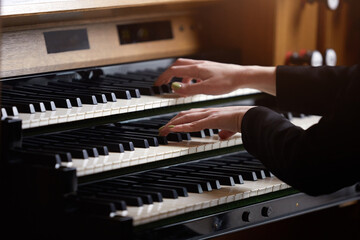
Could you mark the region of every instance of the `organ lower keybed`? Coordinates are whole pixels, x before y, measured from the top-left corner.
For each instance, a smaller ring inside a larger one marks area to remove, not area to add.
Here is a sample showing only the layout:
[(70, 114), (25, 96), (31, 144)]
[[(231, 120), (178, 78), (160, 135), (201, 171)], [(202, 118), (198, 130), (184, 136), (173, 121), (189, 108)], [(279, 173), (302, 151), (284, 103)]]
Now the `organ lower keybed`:
[[(212, 237), (270, 222), (359, 198), (359, 187), (350, 187), (328, 196), (311, 197), (297, 191), (276, 177), (244, 149), (240, 132), (225, 141), (218, 137), (219, 129), (207, 129), (197, 132), (172, 133), (166, 136), (158, 136), (158, 130), (180, 111), (196, 107), (239, 105), (268, 104), (268, 96), (254, 89), (240, 89), (231, 93), (217, 96), (201, 95), (182, 97), (173, 93), (169, 83), (155, 88), (154, 81), (177, 57), (214, 58), (213, 49), (218, 47), (217, 41), (209, 31), (212, 21), (202, 15), (203, 10), (214, 11), (224, 4), (217, 1), (196, 1), (168, 0), (162, 1), (81, 2), (76, 0), (73, 7), (66, 2), (57, 5), (41, 2), (26, 10), (27, 4), (5, 2), (1, 18), (3, 23), (1, 47), (1, 149), (0, 180), (4, 196), (3, 212), (7, 219), (6, 228), (11, 234), (39, 239), (58, 239), (88, 237), (131, 239), (199, 239)], [(294, 124), (306, 129), (319, 121), (320, 116), (307, 116), (303, 114), (281, 112)], [(224, 50), (227, 61), (232, 61), (232, 54)], [(215, 52), (219, 59), (224, 59), (224, 53)], [(171, 81), (182, 81), (179, 77)]]

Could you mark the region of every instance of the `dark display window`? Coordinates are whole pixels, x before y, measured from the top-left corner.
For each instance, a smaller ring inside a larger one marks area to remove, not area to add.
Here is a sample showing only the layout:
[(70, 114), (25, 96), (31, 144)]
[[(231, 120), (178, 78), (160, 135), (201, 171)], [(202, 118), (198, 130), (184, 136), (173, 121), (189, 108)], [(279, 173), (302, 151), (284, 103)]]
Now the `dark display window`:
[(57, 53), (71, 51), (89, 49), (90, 47), (88, 38), (87, 29), (75, 29), (73, 30), (65, 30), (46, 32), (43, 33), (44, 35), (46, 47), (48, 53)]
[(161, 40), (172, 39), (173, 35), (170, 21), (157, 21), (159, 22), (137, 23), (136, 24), (118, 25), (117, 27), (120, 40), (120, 44), (128, 44), (145, 42)]

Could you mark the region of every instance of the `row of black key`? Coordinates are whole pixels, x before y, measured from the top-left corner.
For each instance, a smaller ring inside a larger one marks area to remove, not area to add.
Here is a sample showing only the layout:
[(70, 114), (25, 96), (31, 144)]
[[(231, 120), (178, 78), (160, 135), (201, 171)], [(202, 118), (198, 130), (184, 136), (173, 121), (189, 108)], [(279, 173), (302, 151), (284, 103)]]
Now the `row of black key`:
[(125, 151), (133, 151), (137, 148), (142, 148), (157, 147), (161, 145), (167, 145), (169, 141), (174, 141), (179, 142), (185, 140), (191, 140), (191, 135), (204, 136), (202, 137), (211, 136), (213, 132), (217, 132), (217, 130), (202, 131), (199, 133), (172, 133), (166, 136), (158, 136), (158, 127), (170, 119), (169, 117), (163, 118), (153, 118), (153, 123), (161, 120), (161, 123), (151, 124), (146, 124), (149, 120), (142, 120), (137, 122), (113, 124), (58, 133), (28, 137), (24, 138), (21, 151), (27, 151), (31, 154), (41, 156), (41, 154), (58, 154), (65, 163), (70, 163), (72, 158), (85, 159), (89, 157), (97, 157), (101, 155), (107, 155), (111, 152), (121, 153)]
[(11, 116), (12, 112), (9, 108), (14, 106), (22, 113), (30, 113), (50, 111), (55, 111), (57, 107), (63, 108), (80, 107), (84, 104), (90, 104), (94, 105), (100, 103), (115, 102), (119, 99), (125, 99), (138, 98), (142, 95), (152, 95), (166, 93), (170, 93), (171, 89), (168, 84), (160, 87), (153, 86), (153, 82), (160, 73), (159, 71), (147, 70), (146, 73), (152, 73), (152, 76), (150, 77), (141, 73), (135, 74), (131, 73), (125, 74), (103, 75), (93, 79), (73, 79), (69, 78), (61, 79), (53, 79), (43, 78), (35, 83), (27, 82), (22, 83), (20, 82), (3, 84), (2, 89), (2, 100), (0, 104), (2, 111)]
[[(127, 175), (95, 183), (87, 184), (80, 186), (78, 192), (79, 196), (94, 199), (112, 201), (123, 201), (130, 206), (141, 206), (144, 204), (151, 204), (155, 202), (162, 202), (164, 198), (176, 199), (180, 196), (187, 197), (189, 192), (201, 194), (205, 191), (212, 191), (221, 188), (221, 185), (233, 186), (236, 184), (244, 184), (243, 180), (255, 181), (260, 178), (271, 177), (273, 176), (260, 162), (246, 152), (240, 152), (224, 156), (211, 158), (194, 162), (186, 163), (174, 166), (151, 170), (146, 172)], [(204, 170), (198, 167), (208, 165), (217, 165), (216, 168), (208, 169)], [(243, 165), (243, 168), (239, 166), (239, 169), (231, 167), (233, 163)], [(253, 172), (247, 176), (246, 172)], [(236, 163), (236, 159), (240, 160)]]

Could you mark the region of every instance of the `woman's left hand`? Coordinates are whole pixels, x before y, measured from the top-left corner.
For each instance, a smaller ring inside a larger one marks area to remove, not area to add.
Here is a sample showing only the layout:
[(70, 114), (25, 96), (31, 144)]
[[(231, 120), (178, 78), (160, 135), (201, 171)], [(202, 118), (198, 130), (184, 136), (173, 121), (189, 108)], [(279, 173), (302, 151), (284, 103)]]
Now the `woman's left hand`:
[(199, 109), (193, 109), (181, 112), (173, 118), (164, 126), (159, 129), (159, 135), (165, 136), (171, 132), (194, 132), (199, 131), (205, 129), (222, 129), (219, 133), (220, 138), (225, 139), (229, 138), (236, 133), (241, 131), (241, 125), (242, 119), (247, 111), (254, 106), (232, 106), (230, 107), (211, 108)]

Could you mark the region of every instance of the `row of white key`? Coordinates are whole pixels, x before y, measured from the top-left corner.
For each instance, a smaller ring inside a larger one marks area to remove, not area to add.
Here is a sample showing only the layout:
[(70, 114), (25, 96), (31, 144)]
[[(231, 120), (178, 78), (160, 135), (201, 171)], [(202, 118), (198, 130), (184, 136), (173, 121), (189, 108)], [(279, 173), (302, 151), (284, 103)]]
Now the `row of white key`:
[(127, 151), (120, 153), (110, 152), (108, 156), (90, 157), (87, 159), (78, 159), (74, 158), (71, 165), (77, 169), (77, 176), (82, 176), (117, 169), (132, 166), (168, 159), (206, 151), (238, 145), (242, 144), (241, 134), (239, 133), (228, 139), (224, 140), (219, 139), (218, 135), (202, 138), (192, 137), (192, 140), (185, 140), (181, 142), (171, 142), (167, 145), (161, 145), (157, 147), (143, 148), (137, 148), (133, 151)]
[[(190, 193), (188, 197), (180, 197), (177, 199), (172, 199), (164, 198), (162, 202), (157, 202), (139, 207), (128, 206), (127, 209), (128, 216), (133, 218), (133, 225), (135, 226), (155, 221), (198, 210), (205, 209), (219, 205), (236, 201), (277, 191), (291, 187), (275, 177), (273, 177), (254, 181), (244, 181), (244, 184), (235, 184), (235, 186), (221, 186), (221, 189), (213, 190), (209, 192), (204, 192), (200, 194)], [(123, 212), (119, 211), (117, 215), (123, 215)]]
[[(192, 137), (192, 140), (179, 142), (171, 142), (167, 145), (161, 145), (157, 147), (143, 148), (137, 148), (133, 151), (126, 151), (123, 153), (110, 152), (108, 156), (90, 157), (87, 159), (73, 159), (72, 166), (76, 167), (78, 176), (86, 175), (111, 170), (153, 162), (201, 152), (243, 144), (242, 143), (241, 133), (238, 133), (228, 139), (222, 140), (216, 135), (209, 137), (202, 138)], [(292, 121), (295, 125), (306, 129), (315, 124), (320, 120), (321, 116), (309, 116), (302, 118), (293, 118)]]
[(128, 100), (122, 99), (117, 99), (117, 102), (109, 102), (104, 104), (100, 103), (96, 105), (83, 104), (83, 107), (74, 107), (70, 109), (62, 108), (57, 108), (55, 111), (37, 112), (33, 114), (25, 113), (20, 113), (16, 118), (22, 119), (22, 128), (24, 129), (55, 124), (59, 123), (63, 123), (106, 116), (132, 112), (158, 108), (203, 101), (211, 100), (230, 97), (247, 95), (257, 93), (259, 91), (252, 89), (240, 89), (227, 94), (214, 96), (210, 95), (198, 95), (186, 97), (180, 97), (174, 94), (168, 94), (153, 96), (141, 96), (141, 98), (133, 98)]

